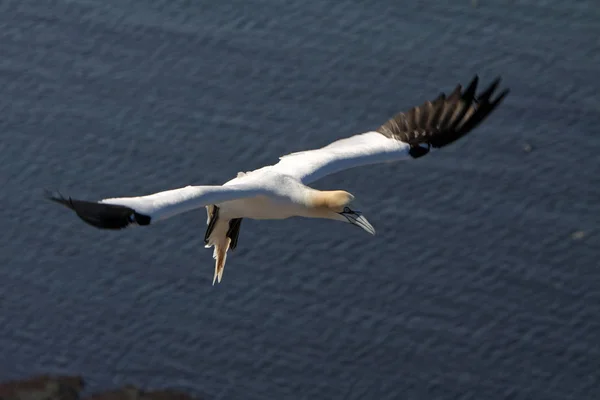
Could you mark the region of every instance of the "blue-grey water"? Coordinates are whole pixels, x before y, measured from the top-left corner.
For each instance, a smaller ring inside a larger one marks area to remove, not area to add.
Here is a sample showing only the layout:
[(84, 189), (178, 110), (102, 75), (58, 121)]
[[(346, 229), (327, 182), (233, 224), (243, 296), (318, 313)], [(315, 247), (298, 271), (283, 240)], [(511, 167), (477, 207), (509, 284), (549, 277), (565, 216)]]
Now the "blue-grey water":
[[(595, 0), (557, 1), (246, 0), (210, 1), (168, 0), (2, 0), (0, 4), (0, 379), (9, 379), (41, 372), (85, 374), (89, 393), (126, 383), (154, 387), (171, 386), (211, 399), (460, 399), (594, 400), (600, 394), (600, 7)], [(445, 150), (414, 161), (344, 171), (314, 183), (320, 189), (345, 189), (355, 194), (378, 233), (373, 237), (346, 224), (315, 220), (244, 221), (238, 248), (229, 255), (222, 284), (214, 287), (212, 250), (203, 249), (206, 211), (191, 212), (148, 228), (114, 232), (92, 229), (65, 209), (42, 199), (44, 187), (83, 199), (144, 194), (191, 184), (219, 184), (244, 171), (275, 162), (284, 153), (323, 146), (333, 140), (377, 127), (393, 114), (466, 82), (477, 72), (485, 84), (499, 74), (513, 91), (496, 113), (470, 137)]]

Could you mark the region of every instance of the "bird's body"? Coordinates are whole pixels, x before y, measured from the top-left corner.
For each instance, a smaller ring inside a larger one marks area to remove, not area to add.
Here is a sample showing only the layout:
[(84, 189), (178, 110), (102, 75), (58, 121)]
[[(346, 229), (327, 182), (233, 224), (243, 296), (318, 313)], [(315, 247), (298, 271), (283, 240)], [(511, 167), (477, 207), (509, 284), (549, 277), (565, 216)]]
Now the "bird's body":
[(292, 177), (268, 170), (257, 170), (239, 176), (223, 185), (225, 188), (237, 185), (244, 185), (255, 186), (268, 189), (270, 195), (258, 195), (254, 197), (239, 199), (218, 203), (221, 218), (233, 219), (237, 218), (264, 219), (283, 219), (295, 216), (308, 216), (312, 210), (309, 206), (310, 195), (317, 192)]
[[(314, 213), (314, 207), (305, 207), (307, 193), (317, 194), (321, 192), (312, 189), (306, 185), (326, 175), (351, 167), (384, 161), (386, 156), (392, 161), (405, 156), (409, 146), (401, 142), (387, 140), (380, 134), (376, 132), (368, 132), (346, 139), (342, 139), (318, 150), (294, 153), (282, 157), (277, 164), (263, 167), (253, 171), (238, 173), (237, 177), (223, 184), (224, 187), (239, 185), (255, 185), (263, 187), (268, 187), (273, 195), (278, 194), (280, 196), (258, 196), (254, 198), (240, 199), (215, 204), (219, 207), (221, 218), (282, 219), (294, 216), (312, 217)], [(291, 202), (281, 200), (286, 197), (290, 198)]]
[(218, 186), (190, 186), (138, 197), (114, 198), (104, 199), (99, 202), (89, 202), (55, 197), (51, 199), (66, 205), (76, 211), (83, 220), (94, 226), (105, 229), (121, 229), (131, 225), (148, 225), (206, 205), (209, 214), (208, 227), (205, 239), (206, 247), (214, 246), (213, 256), (216, 260), (213, 284), (216, 280), (221, 281), (227, 252), (231, 247), (233, 238), (231, 221), (239, 221), (243, 218), (280, 220), (292, 217), (322, 218), (353, 223), (374, 234), (374, 229), (359, 211), (352, 210), (348, 207), (354, 198), (350, 193), (343, 191), (322, 191), (310, 188), (291, 176), (267, 169), (263, 169), (241, 175), (228, 185)]
[(319, 191), (304, 185), (295, 178), (267, 169), (263, 169), (237, 175), (239, 176), (223, 185), (225, 187), (239, 185), (254, 185), (268, 188), (269, 195), (261, 194), (251, 197), (226, 201), (213, 205), (207, 206), (207, 231), (205, 235), (205, 247), (214, 247), (213, 256), (215, 260), (215, 274), (212, 281), (221, 280), (226, 258), (227, 251), (236, 247), (241, 220), (243, 218), (259, 220), (278, 220), (295, 217), (319, 218), (345, 220), (338, 212), (342, 211), (344, 206), (350, 203), (353, 197), (345, 192), (341, 191)]
[(96, 227), (104, 229), (121, 229), (132, 224), (147, 225), (172, 216), (206, 206), (208, 217), (204, 241), (207, 247), (214, 247), (215, 271), (213, 282), (221, 280), (227, 252), (237, 246), (241, 223), (244, 218), (260, 220), (267, 219), (277, 220), (295, 217), (321, 218), (347, 222), (360, 227), (371, 234), (375, 233), (374, 229), (362, 215), (361, 211), (352, 209), (354, 196), (343, 190), (322, 191), (311, 188), (309, 184), (325, 176), (347, 169), (370, 164), (420, 158), (434, 149), (449, 145), (471, 131), (492, 112), (508, 93), (505, 89), (495, 99), (491, 98), (501, 79), (496, 79), (489, 87), (477, 96), (476, 91), (478, 80), (477, 75), (463, 92), (461, 84), (447, 97), (443, 93), (434, 100), (398, 114), (377, 129), (338, 140), (319, 149), (296, 152), (281, 157), (278, 163), (247, 172), (241, 172), (233, 179), (220, 186), (189, 186), (139, 197), (113, 198), (94, 202), (66, 199), (59, 195), (50, 198), (73, 209), (81, 219)]
[[(274, 193), (288, 193), (295, 199), (287, 201), (275, 197), (259, 196), (252, 198), (234, 200), (207, 206), (207, 230), (205, 236), (206, 247), (214, 247), (213, 257), (216, 261), (216, 278), (220, 281), (227, 251), (236, 247), (242, 218), (257, 219), (283, 219), (291, 217), (326, 218), (331, 214), (334, 220), (338, 215), (319, 212), (327, 202), (343, 204), (345, 199), (342, 191), (336, 193), (343, 197), (336, 201), (334, 192), (315, 191), (304, 185), (330, 174), (351, 167), (386, 161), (393, 161), (406, 156), (410, 146), (400, 141), (390, 140), (377, 132), (366, 132), (349, 138), (341, 139), (317, 150), (293, 153), (282, 157), (277, 164), (263, 167), (246, 173), (240, 172), (237, 177), (227, 182), (223, 186), (268, 182)], [(301, 188), (307, 188), (313, 200), (306, 206), (306, 195)], [(314, 207), (321, 202), (322, 206)]]

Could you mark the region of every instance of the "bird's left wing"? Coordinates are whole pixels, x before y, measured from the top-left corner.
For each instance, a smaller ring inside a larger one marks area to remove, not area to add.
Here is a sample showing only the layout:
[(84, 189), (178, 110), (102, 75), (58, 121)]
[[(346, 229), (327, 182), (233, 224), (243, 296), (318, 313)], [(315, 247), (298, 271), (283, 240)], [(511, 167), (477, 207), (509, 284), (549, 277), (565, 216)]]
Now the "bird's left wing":
[(508, 93), (508, 89), (503, 90), (500, 94), (492, 98), (500, 82), (500, 78), (495, 79), (488, 88), (477, 94), (478, 76), (475, 76), (463, 92), (461, 84), (457, 86), (448, 97), (443, 93), (433, 100), (396, 115), (376, 130), (341, 139), (319, 149), (293, 153), (283, 156), (277, 164), (265, 167), (295, 177), (305, 184), (315, 181), (329, 174), (364, 165), (418, 158), (427, 154), (431, 148), (441, 148), (454, 142), (470, 132), (492, 113)]
[(191, 186), (160, 192), (145, 196), (103, 199), (97, 202), (72, 199), (63, 197), (60, 193), (48, 193), (48, 198), (71, 209), (85, 222), (97, 228), (104, 229), (122, 229), (132, 225), (149, 225), (157, 221), (169, 218), (176, 215), (212, 204), (269, 194), (269, 190), (259, 187), (239, 184), (226, 186)]

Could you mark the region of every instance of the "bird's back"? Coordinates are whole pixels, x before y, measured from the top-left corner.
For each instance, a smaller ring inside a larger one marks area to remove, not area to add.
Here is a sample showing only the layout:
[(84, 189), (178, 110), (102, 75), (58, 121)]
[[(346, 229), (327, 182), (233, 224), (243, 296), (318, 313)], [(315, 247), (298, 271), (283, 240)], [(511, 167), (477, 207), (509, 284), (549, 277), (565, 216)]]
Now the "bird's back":
[(242, 184), (259, 188), (264, 190), (266, 194), (254, 197), (224, 202), (216, 205), (219, 209), (220, 218), (282, 219), (297, 215), (302, 215), (305, 205), (306, 191), (314, 191), (293, 177), (276, 172), (269, 168), (262, 168), (244, 173), (240, 173), (233, 179), (225, 183), (225, 186)]

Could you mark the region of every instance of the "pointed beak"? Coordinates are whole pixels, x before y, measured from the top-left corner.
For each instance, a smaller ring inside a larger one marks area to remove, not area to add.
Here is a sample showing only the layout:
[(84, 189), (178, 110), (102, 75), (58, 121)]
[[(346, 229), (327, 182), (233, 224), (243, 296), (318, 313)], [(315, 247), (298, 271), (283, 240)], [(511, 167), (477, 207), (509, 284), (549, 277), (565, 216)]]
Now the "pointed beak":
[(349, 212), (345, 212), (339, 213), (342, 215), (352, 224), (357, 226), (361, 228), (371, 234), (375, 236), (375, 230), (373, 226), (369, 222), (360, 212), (351, 211)]

